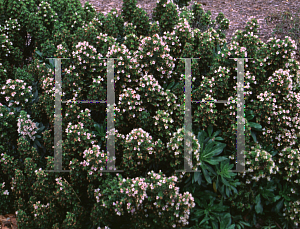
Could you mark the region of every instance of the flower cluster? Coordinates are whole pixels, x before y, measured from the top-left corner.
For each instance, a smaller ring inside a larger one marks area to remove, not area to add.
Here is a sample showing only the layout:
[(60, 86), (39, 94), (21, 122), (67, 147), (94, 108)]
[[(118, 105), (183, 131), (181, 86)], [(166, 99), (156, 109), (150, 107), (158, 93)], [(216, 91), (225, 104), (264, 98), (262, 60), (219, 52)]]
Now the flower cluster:
[[(38, 131), (34, 131), (38, 129), (35, 123), (33, 123), (30, 119), (30, 114), (29, 116), (28, 114), (26, 118), (26, 114), (24, 111), (21, 111), (18, 121), (18, 125), (17, 123), (18, 129), (18, 133), (24, 136), (28, 135), (33, 142), (35, 138), (34, 134), (35, 135), (37, 132)], [(25, 119), (28, 118), (27, 120)]]
[[(25, 103), (28, 103), (31, 98), (33, 97), (32, 92), (32, 86), (26, 86), (26, 82), (25, 84), (23, 80), (16, 79), (16, 80), (9, 79), (6, 81), (6, 85), (5, 85), (0, 89), (2, 89), (0, 93), (1, 94), (5, 97), (6, 103), (8, 107), (18, 107), (15, 105), (18, 105), (24, 108)], [(16, 88), (18, 88), (19, 92), (19, 93), (16, 92)]]
[[(272, 180), (271, 179), (270, 175), (275, 174), (279, 171), (279, 167), (275, 165), (275, 163), (272, 158), (271, 154), (263, 150), (261, 150), (261, 146), (257, 145), (255, 149), (255, 151), (251, 151), (247, 154), (245, 155), (248, 160), (246, 160), (246, 165), (250, 165), (250, 166), (247, 171), (244, 172), (242, 177), (244, 177), (246, 174), (252, 177), (252, 180), (257, 181), (259, 181), (261, 177), (262, 178), (267, 178), (268, 181)], [(252, 182), (248, 179), (247, 178), (246, 183), (246, 184), (250, 184)], [(252, 145), (251, 149), (253, 150), (254, 148)], [(254, 165), (256, 166), (251, 166)]]
[[(138, 177), (130, 179), (130, 178), (125, 179), (119, 174), (117, 174), (118, 178), (118, 185), (119, 189), (116, 195), (120, 198), (108, 198), (105, 194), (109, 188), (105, 187), (105, 190), (95, 189), (94, 195), (101, 207), (96, 213), (100, 219), (104, 218), (105, 211), (109, 210), (120, 216), (124, 215), (126, 210), (130, 215), (134, 216), (135, 221), (138, 225), (148, 227), (151, 225), (159, 225), (163, 228), (168, 228), (170, 219), (174, 228), (179, 225), (184, 226), (189, 224), (188, 220), (191, 208), (195, 206), (194, 199), (189, 192), (179, 193), (179, 188), (174, 185), (178, 180), (177, 176), (166, 177), (160, 170), (158, 174), (149, 170), (147, 178), (142, 178)], [(155, 215), (157, 216), (153, 219), (150, 215)], [(108, 206), (113, 206), (113, 209), (109, 209)], [(176, 210), (170, 210), (174, 208)], [(101, 211), (100, 209), (106, 209)]]

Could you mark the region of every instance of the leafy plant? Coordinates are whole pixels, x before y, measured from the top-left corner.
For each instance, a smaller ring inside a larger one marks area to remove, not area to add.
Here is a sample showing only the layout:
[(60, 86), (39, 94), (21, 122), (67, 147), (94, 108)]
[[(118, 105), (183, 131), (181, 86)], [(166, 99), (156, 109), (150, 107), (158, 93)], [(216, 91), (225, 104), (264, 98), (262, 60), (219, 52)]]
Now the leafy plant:
[[(192, 12), (167, 0), (158, 1), (151, 25), (144, 10), (137, 7), (135, 0), (125, 0), (121, 15), (114, 9), (105, 16), (97, 13), (88, 1), (83, 8), (78, 0), (64, 0), (44, 2), (8, 0), (0, 2), (0, 61), (1, 90), (0, 99), (0, 136), (6, 140), (1, 146), (1, 183), (0, 208), (3, 212), (15, 208), (20, 228), (92, 228), (96, 227), (129, 228), (154, 228), (187, 227), (188, 223), (194, 228), (254, 228), (257, 224), (266, 225), (260, 218), (269, 219), (272, 214), (281, 226), (300, 223), (297, 191), (300, 180), (298, 170), (300, 158), (299, 153), (295, 148), (297, 140), (288, 129), (298, 129), (298, 88), (290, 86), (291, 75), (296, 75), (299, 66), (290, 59), (295, 48), (294, 42), (287, 38), (263, 44), (256, 36), (258, 25), (256, 19), (251, 19), (243, 32), (238, 31), (230, 44), (226, 43), (223, 31), (228, 28), (229, 22), (222, 13), (212, 22), (210, 12), (206, 12), (195, 2)], [(192, 141), (194, 168), (200, 171), (195, 173), (175, 172), (174, 167), (183, 163), (184, 122), (184, 78), (185, 68), (184, 57), (201, 58), (191, 63), (195, 85), (192, 95), (204, 100), (225, 99), (236, 100), (236, 58), (244, 58), (248, 55), (256, 60), (246, 63), (245, 81), (247, 85), (245, 139), (247, 152), (247, 174), (232, 174), (228, 158), (236, 152), (236, 105), (227, 103), (223, 104), (202, 103), (193, 110), (193, 128)], [(114, 73), (116, 98), (115, 121), (116, 169), (124, 171), (122, 175), (118, 173), (105, 173), (107, 150), (104, 146), (107, 129), (105, 105), (98, 109), (87, 104), (63, 104), (63, 147), (62, 168), (71, 171), (60, 175), (43, 171), (53, 169), (54, 109), (55, 74), (54, 61), (45, 60), (50, 57), (71, 58), (62, 67), (62, 72), (65, 98), (80, 100), (104, 99), (107, 94), (107, 58), (114, 58)], [(29, 33), (32, 39), (31, 45), (23, 49)], [(18, 121), (24, 125), (18, 136)]]
[[(198, 139), (200, 146), (200, 159), (201, 163), (200, 167), (206, 181), (210, 184), (212, 183), (212, 178), (211, 180), (210, 173), (216, 175), (215, 171), (213, 169), (210, 165), (215, 165), (222, 161), (226, 160), (227, 158), (223, 156), (217, 157), (216, 156), (220, 155), (225, 147), (226, 147), (226, 144), (218, 142), (216, 141), (224, 140), (223, 138), (219, 137), (217, 137), (218, 135), (221, 131), (219, 130), (213, 134), (212, 135), (213, 129), (212, 125), (210, 125), (208, 129), (208, 134), (209, 136), (207, 138), (207, 133), (203, 130), (199, 132), (198, 133)], [(194, 175), (193, 182), (198, 182), (199, 186), (201, 183), (201, 179), (199, 173), (195, 173)]]

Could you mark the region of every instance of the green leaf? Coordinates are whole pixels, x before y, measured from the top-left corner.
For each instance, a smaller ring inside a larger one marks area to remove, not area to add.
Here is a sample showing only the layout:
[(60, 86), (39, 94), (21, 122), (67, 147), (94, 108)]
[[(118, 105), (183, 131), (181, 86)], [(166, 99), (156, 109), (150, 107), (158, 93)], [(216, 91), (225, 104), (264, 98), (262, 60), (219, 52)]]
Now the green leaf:
[[(218, 130), (211, 136), (214, 137), (215, 137), (222, 132), (220, 131), (222, 130)], [(216, 139), (217, 138), (215, 138), (215, 139)]]
[(182, 82), (180, 82), (176, 83), (176, 84), (172, 89), (173, 93), (175, 90), (176, 89), (180, 86), (182, 86)]
[(197, 136), (199, 143), (203, 143), (205, 138), (207, 135), (205, 132), (206, 131), (200, 131), (199, 133), (198, 131), (198, 136)]
[(202, 176), (201, 175), (197, 181), (200, 186), (202, 181)]
[(206, 162), (212, 165), (216, 165), (220, 163), (219, 162), (227, 160), (229, 158), (227, 158), (223, 156), (215, 158), (212, 158), (208, 160), (206, 160)]
[(215, 229), (219, 229), (218, 224), (216, 221), (211, 221), (212, 225), (212, 228)]
[(258, 194), (255, 199), (255, 200), (256, 205), (259, 201), (260, 203), (260, 194)]
[[(201, 175), (201, 173), (200, 172), (196, 172), (195, 171), (194, 176), (193, 178), (196, 183)], [(193, 183), (194, 183), (194, 182), (193, 181)]]
[(47, 64), (46, 65), (48, 69), (50, 69), (54, 70), (54, 66)]
[(281, 197), (282, 196), (276, 196), (273, 198), (273, 202), (274, 202), (278, 201)]
[(211, 124), (208, 128), (208, 133), (210, 138), (211, 137), (213, 130), (213, 128)]
[(176, 81), (172, 81), (167, 88), (168, 89), (170, 89), (174, 86), (175, 82)]
[(41, 149), (42, 147), (42, 146), (38, 140), (35, 140), (36, 145), (38, 145)]
[(256, 133), (251, 130), (251, 135), (255, 143), (257, 143)]
[(231, 224), (231, 217), (230, 213), (226, 213), (223, 218), (220, 222), (220, 229), (228, 229)]
[(208, 173), (206, 169), (201, 170), (203, 171), (203, 174), (207, 182), (210, 184), (212, 183), (210, 176), (209, 177)]
[(196, 198), (194, 199), (196, 203), (200, 206), (202, 205), (202, 204), (199, 199)]
[(35, 53), (41, 57), (42, 57), (42, 53), (40, 51), (36, 50)]
[(39, 132), (42, 132), (45, 128), (45, 126), (42, 126), (39, 130)]
[(263, 211), (263, 207), (261, 203), (260, 194), (259, 194), (256, 196), (255, 203), (256, 201), (255, 210), (257, 214), (261, 214)]
[(100, 128), (102, 127), (98, 124), (94, 124), (94, 126), (99, 133), (101, 132)]
[(219, 155), (220, 154), (221, 154), (223, 150), (226, 146), (226, 144), (224, 143), (218, 143), (215, 147), (215, 148), (214, 150), (211, 146), (216, 143), (214, 142), (212, 142), (208, 144), (205, 149), (203, 153), (203, 158), (208, 158)]
[(166, 91), (167, 85), (168, 84), (165, 84), (164, 83), (163, 87)]
[(209, 136), (210, 138), (213, 131), (213, 126), (211, 125), (210, 124), (207, 130)]
[(214, 156), (214, 154), (210, 154), (211, 150), (212, 152), (213, 147), (215, 144), (213, 141), (209, 140), (204, 148), (203, 155), (203, 157), (210, 157)]
[(249, 126), (252, 128), (259, 130), (261, 130), (262, 126), (260, 124), (252, 122), (248, 122)]
[(260, 202), (257, 204), (256, 203), (255, 210), (257, 214), (261, 214), (263, 211), (263, 207)]
[(185, 182), (186, 183), (190, 182), (191, 180), (191, 175), (190, 178), (189, 176)]
[(253, 119), (255, 116), (252, 114), (248, 116), (246, 116), (246, 118), (248, 121)]
[(245, 114), (247, 121), (248, 119), (248, 121), (253, 119), (255, 117), (254, 114), (253, 110), (249, 110), (251, 111), (246, 111), (246, 116)]
[(203, 168), (205, 167), (205, 169), (206, 169), (212, 173), (212, 174), (216, 175), (216, 173), (212, 167), (210, 165), (206, 164), (205, 165)]
[(206, 162), (212, 165), (216, 165), (220, 163), (219, 162), (213, 159), (208, 159), (210, 160), (206, 160)]
[(207, 215), (206, 215), (202, 221), (201, 221), (199, 225), (203, 224), (210, 219), (209, 218)]
[(284, 203), (284, 199), (281, 200), (277, 203), (275, 207), (275, 210), (278, 214), (280, 212), (282, 208)]
[(221, 175), (221, 180), (224, 185), (229, 186), (230, 186), (230, 185), (226, 179), (224, 179)]

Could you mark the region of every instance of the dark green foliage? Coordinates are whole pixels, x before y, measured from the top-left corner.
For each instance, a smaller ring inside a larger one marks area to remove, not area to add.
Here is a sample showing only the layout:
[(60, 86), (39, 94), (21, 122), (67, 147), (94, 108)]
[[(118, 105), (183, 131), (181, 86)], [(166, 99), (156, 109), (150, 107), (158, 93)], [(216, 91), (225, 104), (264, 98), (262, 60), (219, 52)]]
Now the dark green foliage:
[[(299, 176), (300, 157), (296, 147), (300, 140), (288, 131), (292, 124), (296, 133), (299, 113), (299, 86), (291, 86), (287, 72), (295, 78), (299, 67), (294, 60), (290, 60), (295, 49), (294, 42), (288, 39), (271, 41), (265, 45), (256, 37), (258, 25), (256, 20), (251, 20), (243, 32), (238, 31), (230, 44), (226, 42), (224, 31), (229, 28), (229, 22), (221, 12), (213, 22), (209, 11), (205, 13), (200, 4), (195, 3), (190, 12), (186, 7), (190, 0), (158, 1), (151, 22), (143, 9), (137, 7), (137, 0), (124, 0), (121, 15), (114, 9), (106, 15), (99, 13), (87, 2), (83, 9), (79, 0), (51, 0), (47, 2), (36, 0), (0, 0), (0, 133), (1, 140), (0, 149), (0, 215), (18, 211), (18, 228), (84, 228), (93, 229), (108, 226), (112, 228), (218, 228), (225, 229), (255, 227), (257, 223), (267, 226), (278, 223), (287, 229), (298, 222)], [(107, 137), (106, 104), (62, 104), (62, 128), (63, 132), (62, 168), (71, 173), (58, 173), (44, 172), (54, 168), (54, 91), (56, 86), (54, 78), (54, 61), (47, 58), (70, 58), (61, 60), (63, 100), (107, 100), (107, 58), (117, 58), (114, 62), (115, 95), (115, 140), (116, 168), (125, 171), (121, 174), (102, 172), (107, 165)], [(235, 100), (236, 92), (237, 61), (232, 59), (251, 57), (245, 63), (245, 166), (247, 171), (239, 174), (234, 172), (236, 157), (236, 116), (232, 113), (237, 111), (236, 104), (202, 103), (192, 103), (192, 168), (198, 172), (189, 173), (175, 172), (184, 168), (185, 62), (184, 58), (201, 58), (191, 60), (192, 82), (192, 100)], [(20, 126), (32, 128), (27, 136)]]

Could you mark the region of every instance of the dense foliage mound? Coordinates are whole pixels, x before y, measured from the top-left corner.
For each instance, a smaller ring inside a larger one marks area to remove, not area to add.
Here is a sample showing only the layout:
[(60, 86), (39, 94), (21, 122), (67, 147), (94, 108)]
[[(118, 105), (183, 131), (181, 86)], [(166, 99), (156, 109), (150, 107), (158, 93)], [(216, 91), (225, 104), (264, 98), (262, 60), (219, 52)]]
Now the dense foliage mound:
[[(205, 12), (196, 2), (190, 11), (185, 7), (188, 1), (158, 1), (151, 22), (144, 10), (137, 7), (135, 0), (124, 0), (121, 15), (114, 9), (106, 16), (98, 12), (87, 2), (83, 8), (78, 0), (51, 0), (47, 2), (38, 0), (1, 0), (0, 5), (0, 120), (1, 152), (0, 165), (0, 214), (16, 211), (19, 228), (144, 228), (236, 228), (253, 227), (262, 219), (278, 223), (285, 228), (290, 228), (300, 222), (299, 172), (300, 87), (297, 83), (297, 71), (299, 67), (293, 58), (297, 46), (288, 36), (283, 40), (271, 39), (265, 44), (256, 36), (258, 25), (255, 19), (250, 20), (243, 31), (237, 31), (230, 45), (226, 41), (224, 31), (229, 28), (229, 20), (221, 13), (212, 21), (210, 12)], [(115, 142), (116, 168), (125, 172), (103, 172), (107, 166), (107, 124), (105, 103), (62, 103), (62, 168), (71, 172), (44, 172), (54, 168), (54, 142), (55, 62), (45, 58), (70, 58), (61, 60), (62, 78), (62, 101), (107, 100), (107, 67), (109, 58), (114, 58), (115, 103)], [(200, 172), (176, 172), (184, 169), (185, 58), (201, 58), (192, 60), (192, 101), (228, 100), (228, 103), (192, 103), (192, 168)], [(237, 106), (233, 104), (237, 96), (237, 58), (250, 58), (244, 60), (245, 138), (245, 173), (235, 173), (236, 152)]]

